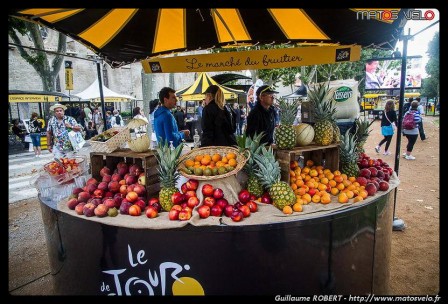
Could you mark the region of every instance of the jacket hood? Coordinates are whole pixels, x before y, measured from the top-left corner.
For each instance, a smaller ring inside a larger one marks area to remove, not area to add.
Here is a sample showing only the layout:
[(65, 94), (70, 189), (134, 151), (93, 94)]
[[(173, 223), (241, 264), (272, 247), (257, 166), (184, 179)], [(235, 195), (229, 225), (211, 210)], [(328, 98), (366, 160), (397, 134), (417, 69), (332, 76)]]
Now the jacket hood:
[(156, 118), (162, 115), (165, 115), (170, 113), (169, 109), (163, 106), (161, 106), (157, 108), (154, 113), (154, 118)]

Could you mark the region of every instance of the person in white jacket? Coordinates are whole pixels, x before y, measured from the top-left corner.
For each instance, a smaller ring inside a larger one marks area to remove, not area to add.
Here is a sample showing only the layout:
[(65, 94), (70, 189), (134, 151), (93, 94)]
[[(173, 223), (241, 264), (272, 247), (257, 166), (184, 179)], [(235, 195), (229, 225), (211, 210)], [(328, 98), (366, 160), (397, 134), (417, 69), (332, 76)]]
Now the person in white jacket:
[(124, 122), (123, 119), (119, 113), (118, 110), (115, 109), (113, 112), (113, 116), (111, 118), (111, 126), (113, 127), (124, 126)]

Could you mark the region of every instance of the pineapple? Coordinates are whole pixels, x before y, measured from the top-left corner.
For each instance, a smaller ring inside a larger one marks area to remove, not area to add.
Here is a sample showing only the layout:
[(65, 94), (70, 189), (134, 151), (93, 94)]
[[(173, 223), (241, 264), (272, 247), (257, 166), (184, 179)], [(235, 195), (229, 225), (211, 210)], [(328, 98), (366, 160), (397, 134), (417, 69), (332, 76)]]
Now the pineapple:
[(157, 151), (156, 157), (158, 161), (159, 165), (158, 169), (161, 189), (159, 195), (159, 200), (162, 207), (164, 211), (170, 211), (173, 204), (171, 200), (171, 195), (179, 190), (175, 186), (176, 182), (179, 178), (179, 174), (176, 169), (177, 169), (179, 162), (179, 157), (182, 151), (183, 147), (182, 143), (173, 150), (171, 150), (167, 142), (160, 141), (158, 146)]
[(332, 105), (332, 101), (327, 98), (329, 90), (329, 84), (324, 85), (322, 84), (317, 84), (314, 88), (310, 89), (308, 93), (308, 98), (311, 104), (312, 109), (315, 121), (314, 127), (315, 133), (314, 141), (319, 145), (327, 146), (333, 142), (333, 136), (334, 130), (332, 122), (332, 117), (336, 110), (334, 105)]
[(260, 182), (255, 174), (255, 169), (257, 166), (254, 156), (260, 153), (261, 148), (264, 144), (260, 145), (260, 141), (265, 132), (261, 132), (260, 134), (255, 133), (253, 140), (250, 136), (246, 138), (246, 134), (237, 137), (237, 141), (240, 153), (243, 153), (246, 149), (250, 152), (250, 156), (247, 161), (243, 169), (248, 175), (248, 180), (246, 189), (252, 194), (258, 197), (261, 197), (263, 193), (263, 188)]
[(373, 122), (372, 120), (371, 122), (367, 119), (360, 120), (359, 118), (355, 120), (356, 128), (356, 133), (355, 131), (356, 139), (356, 144), (358, 152), (359, 153), (364, 152), (364, 148), (363, 147), (366, 142), (369, 135), (371, 131), (369, 129)]
[(347, 174), (348, 178), (352, 176), (357, 177), (359, 173), (359, 168), (357, 164), (358, 154), (358, 150), (356, 144), (356, 136), (350, 133), (350, 129), (348, 129), (345, 134), (346, 135), (341, 135), (341, 141), (339, 145), (340, 155), (340, 168), (341, 172)]
[(286, 182), (280, 181), (280, 176), (281, 170), (278, 162), (275, 160), (271, 146), (268, 150), (262, 145), (260, 154), (255, 154), (255, 160), (259, 168), (255, 169), (255, 173), (258, 178), (263, 186), (267, 189), (273, 201), (274, 206), (281, 210), (286, 206), (290, 206), (294, 204), (296, 200), (294, 192), (291, 188)]
[(287, 102), (284, 98), (279, 100), (280, 118), (280, 125), (275, 130), (275, 139), (278, 149), (292, 149), (295, 145), (295, 140), (296, 134), (294, 126), (293, 128), (293, 123), (297, 114), (299, 102), (295, 100), (291, 102)]

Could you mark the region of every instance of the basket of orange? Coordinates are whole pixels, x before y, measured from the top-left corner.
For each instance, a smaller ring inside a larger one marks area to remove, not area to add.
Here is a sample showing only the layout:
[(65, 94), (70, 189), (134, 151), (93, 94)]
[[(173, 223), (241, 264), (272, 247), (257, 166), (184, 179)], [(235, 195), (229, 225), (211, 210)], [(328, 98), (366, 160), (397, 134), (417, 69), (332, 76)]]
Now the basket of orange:
[[(187, 178), (202, 180), (211, 180), (224, 178), (238, 173), (244, 166), (247, 160), (248, 156), (241, 153), (236, 148), (225, 146), (212, 146), (208, 147), (196, 148), (180, 157), (178, 169), (181, 174)], [(244, 153), (249, 153), (248, 151)]]

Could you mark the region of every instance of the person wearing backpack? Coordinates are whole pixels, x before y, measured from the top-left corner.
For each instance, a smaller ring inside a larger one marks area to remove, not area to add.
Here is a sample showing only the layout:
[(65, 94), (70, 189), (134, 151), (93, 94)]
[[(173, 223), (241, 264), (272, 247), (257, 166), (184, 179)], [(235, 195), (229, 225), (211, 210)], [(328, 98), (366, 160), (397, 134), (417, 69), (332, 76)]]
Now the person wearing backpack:
[(206, 105), (203, 110), (202, 117), (202, 132), (201, 147), (214, 146), (232, 146), (237, 145), (235, 136), (236, 126), (236, 114), (230, 106), (226, 104), (224, 94), (220, 88), (216, 85), (210, 85), (205, 92), (205, 101)]
[(415, 157), (411, 155), (411, 153), (416, 142), (419, 134), (419, 130), (418, 126), (421, 122), (421, 118), (420, 114), (418, 110), (418, 102), (414, 100), (411, 104), (410, 111), (406, 112), (403, 118), (402, 125), (402, 131), (404, 136), (408, 139), (408, 143), (406, 147), (406, 153), (403, 154), (403, 157), (408, 160), (415, 160)]
[(124, 126), (124, 123), (122, 118), (117, 109), (116, 108), (113, 112), (113, 116), (111, 118), (111, 127), (115, 127)]

